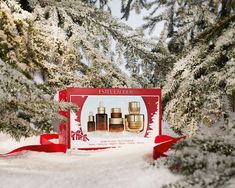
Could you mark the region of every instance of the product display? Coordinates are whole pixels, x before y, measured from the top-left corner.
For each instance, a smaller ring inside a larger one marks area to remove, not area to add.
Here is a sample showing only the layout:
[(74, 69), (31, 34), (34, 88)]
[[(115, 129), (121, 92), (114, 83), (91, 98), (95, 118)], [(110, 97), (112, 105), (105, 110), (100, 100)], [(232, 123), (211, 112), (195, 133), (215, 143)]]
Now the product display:
[(74, 111), (70, 110), (66, 111), (62, 111), (59, 113), (68, 119), (67, 123), (61, 122), (59, 126), (60, 136), (60, 143), (68, 145), (68, 148), (97, 148), (116, 147), (140, 144), (152, 144), (155, 136), (161, 134), (161, 89), (143, 89), (121, 88), (69, 88), (64, 90), (60, 91), (59, 96), (60, 101), (70, 102), (78, 106), (78, 111)]
[(88, 132), (91, 132), (96, 130), (95, 124), (94, 117), (92, 112), (91, 111), (88, 118), (87, 127)]
[(125, 126), (127, 131), (132, 132), (142, 132), (144, 129), (144, 114), (140, 114), (140, 103), (136, 101), (131, 101), (133, 102), (129, 102), (129, 115), (125, 115)]

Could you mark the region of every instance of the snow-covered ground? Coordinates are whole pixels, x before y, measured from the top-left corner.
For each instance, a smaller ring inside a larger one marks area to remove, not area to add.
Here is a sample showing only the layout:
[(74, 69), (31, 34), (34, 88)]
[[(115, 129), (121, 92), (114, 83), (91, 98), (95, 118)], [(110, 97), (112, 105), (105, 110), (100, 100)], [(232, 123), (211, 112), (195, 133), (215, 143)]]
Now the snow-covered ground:
[[(171, 174), (165, 167), (157, 168), (151, 165), (152, 147), (142, 146), (135, 147), (114, 149), (95, 151), (70, 151), (66, 154), (62, 153), (50, 153), (26, 152), (20, 155), (6, 158), (0, 158), (0, 187), (3, 188), (20, 188), (18, 187), (29, 188), (39, 187), (46, 188), (71, 188), (75, 187), (78, 188), (95, 188), (105, 187), (120, 188), (124, 187), (131, 188), (157, 188), (164, 184), (178, 180), (181, 177)], [(33, 137), (16, 142), (8, 136), (0, 133), (0, 153), (4, 153), (20, 146), (39, 143), (39, 137)]]

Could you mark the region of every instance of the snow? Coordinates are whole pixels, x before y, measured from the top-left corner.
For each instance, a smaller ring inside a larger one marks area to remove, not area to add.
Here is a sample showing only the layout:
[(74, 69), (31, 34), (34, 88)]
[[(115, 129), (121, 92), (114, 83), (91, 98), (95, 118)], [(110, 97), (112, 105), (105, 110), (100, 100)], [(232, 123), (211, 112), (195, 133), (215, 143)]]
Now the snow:
[[(120, 148), (95, 151), (87, 151), (69, 150), (66, 154), (62, 153), (24, 152), (20, 155), (4, 158), (0, 158), (0, 188), (15, 188), (22, 187), (27, 188), (36, 187), (51, 188), (56, 187), (65, 188), (82, 187), (80, 188), (106, 187), (119, 188), (123, 187), (134, 188), (140, 188), (144, 187), (151, 188), (157, 188), (165, 184), (177, 181), (181, 176), (174, 175), (171, 173), (164, 167), (157, 168), (150, 164), (153, 162), (151, 158), (152, 152), (152, 147), (146, 146), (133, 146), (126, 148)], [(18, 147), (31, 144), (39, 144), (39, 137), (34, 137), (23, 139), (19, 142), (14, 141), (8, 136), (4, 134), (0, 134), (0, 153), (4, 153)]]
[(220, 3), (218, 7), (218, 11), (219, 13), (222, 9), (222, 3)]
[(35, 83), (39, 85), (44, 83), (44, 81), (43, 77), (42, 72), (38, 71), (33, 74), (33, 79)]

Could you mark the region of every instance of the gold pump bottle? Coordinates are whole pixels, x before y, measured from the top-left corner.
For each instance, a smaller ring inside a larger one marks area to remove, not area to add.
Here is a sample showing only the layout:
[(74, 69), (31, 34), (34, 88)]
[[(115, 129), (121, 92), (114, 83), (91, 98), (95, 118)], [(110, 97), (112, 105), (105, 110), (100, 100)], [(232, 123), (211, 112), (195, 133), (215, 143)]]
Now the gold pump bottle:
[(97, 107), (96, 122), (96, 130), (99, 131), (107, 131), (108, 129), (107, 114), (105, 112), (105, 108), (102, 102), (100, 102), (98, 109)]
[(127, 131), (132, 132), (142, 132), (144, 129), (144, 114), (140, 114), (140, 102), (134, 101), (130, 102), (129, 101), (129, 106), (128, 111), (129, 109), (129, 114), (127, 115), (125, 115), (125, 127)]

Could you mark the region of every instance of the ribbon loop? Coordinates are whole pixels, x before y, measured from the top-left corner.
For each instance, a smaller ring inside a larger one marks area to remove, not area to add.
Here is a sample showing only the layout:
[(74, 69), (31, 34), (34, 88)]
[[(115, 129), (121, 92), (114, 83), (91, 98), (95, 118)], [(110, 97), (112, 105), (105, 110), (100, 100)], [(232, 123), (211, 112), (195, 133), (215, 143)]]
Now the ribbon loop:
[(43, 134), (41, 135), (40, 136), (40, 145), (30, 145), (21, 147), (14, 150), (5, 154), (0, 154), (0, 157), (6, 157), (26, 150), (27, 151), (47, 152), (49, 153), (54, 152), (62, 152), (66, 153), (67, 147), (65, 144), (56, 144), (50, 141), (52, 139), (58, 139), (59, 135), (60, 134)]
[(158, 135), (160, 136), (156, 136), (155, 140), (155, 144), (156, 144), (158, 145), (154, 146), (153, 151), (153, 159), (157, 159), (163, 156), (165, 157), (168, 155), (164, 154), (164, 153), (168, 151), (174, 143), (175, 143), (182, 139), (186, 138), (186, 136), (181, 136), (183, 137), (176, 138), (166, 135)]

